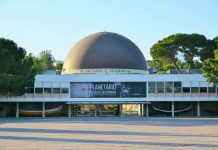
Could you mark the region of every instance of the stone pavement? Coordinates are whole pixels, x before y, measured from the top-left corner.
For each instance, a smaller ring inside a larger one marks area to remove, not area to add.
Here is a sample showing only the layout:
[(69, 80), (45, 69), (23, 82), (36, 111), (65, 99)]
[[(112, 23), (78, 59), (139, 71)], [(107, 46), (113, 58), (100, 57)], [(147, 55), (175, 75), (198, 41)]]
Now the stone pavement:
[(106, 150), (121, 149), (129, 150), (144, 149), (148, 150), (151, 149), (174, 149), (178, 150), (203, 149), (207, 150), (212, 149), (218, 149), (218, 118), (150, 118), (128, 117), (118, 118), (120, 117), (108, 118), (102, 118), (46, 118), (45, 119), (39, 118), (0, 118), (0, 150), (6, 150), (10, 149), (23, 150), (27, 149), (30, 150), (40, 149), (47, 150), (59, 149), (64, 150), (85, 150), (83, 149), (92, 150), (98, 150), (102, 149)]

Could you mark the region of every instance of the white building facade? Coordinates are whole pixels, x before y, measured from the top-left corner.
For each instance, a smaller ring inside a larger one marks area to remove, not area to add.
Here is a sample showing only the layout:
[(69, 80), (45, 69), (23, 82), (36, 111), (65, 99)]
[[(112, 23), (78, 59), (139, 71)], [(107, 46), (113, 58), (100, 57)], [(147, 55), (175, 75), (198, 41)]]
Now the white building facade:
[[(157, 116), (161, 117), (170, 116), (168, 117), (183, 116), (197, 117), (206, 116), (218, 116), (218, 88), (207, 82), (205, 78), (200, 74), (150, 74), (145, 70), (146, 63), (143, 62), (143, 56), (134, 50), (126, 51), (126, 49), (136, 46), (122, 41), (122, 36), (120, 41), (120, 35), (112, 33), (98, 33), (85, 38), (85, 43), (83, 39), (74, 46), (66, 58), (64, 62), (63, 70), (61, 75), (36, 75), (35, 80), (34, 87), (27, 87), (26, 92), (23, 96), (15, 97), (0, 97), (0, 116), (5, 117), (31, 117), (35, 116), (40, 117), (50, 117), (54, 116), (73, 117), (89, 117), (130, 116), (153, 117)], [(111, 53), (111, 49), (115, 49), (115, 51)], [(102, 51), (106, 46), (106, 50)], [(125, 52), (119, 52), (123, 50)]]

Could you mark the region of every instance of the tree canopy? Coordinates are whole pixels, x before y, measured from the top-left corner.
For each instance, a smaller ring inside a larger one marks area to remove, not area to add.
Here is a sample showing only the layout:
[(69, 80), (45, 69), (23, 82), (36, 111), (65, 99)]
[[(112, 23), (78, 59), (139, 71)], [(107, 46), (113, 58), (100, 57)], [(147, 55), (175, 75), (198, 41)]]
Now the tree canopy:
[(218, 83), (218, 49), (217, 49), (215, 50), (214, 51), (215, 58), (213, 60), (212, 58), (206, 59), (203, 63), (202, 69), (204, 77), (206, 77), (208, 82), (213, 83), (215, 87)]
[(172, 64), (178, 72), (180, 72), (178, 64), (178, 58), (177, 56), (178, 52), (178, 48), (175, 46), (177, 46), (175, 42), (175, 35), (172, 35), (159, 41), (155, 44), (152, 47), (150, 53), (152, 57), (154, 62), (156, 62), (153, 64), (157, 64), (160, 67), (162, 67), (169, 64)]
[(160, 69), (160, 71), (166, 71), (167, 68), (172, 68), (176, 69), (178, 73), (182, 73), (180, 69), (187, 69), (189, 74), (191, 69), (200, 69), (201, 66), (203, 61), (209, 58), (214, 58), (213, 50), (216, 48), (216, 43), (215, 45), (216, 38), (212, 40), (208, 40), (204, 35), (196, 34), (197, 33), (189, 34), (185, 34), (177, 33), (179, 34), (174, 34), (167, 37), (162, 40), (160, 40), (151, 47), (150, 52), (154, 62), (153, 64), (156, 64)]
[(8, 96), (22, 95), (24, 92), (25, 86), (31, 86), (32, 83), (33, 85), (34, 77), (34, 71), (32, 68), (33, 60), (26, 57), (25, 58), (26, 53), (25, 49), (22, 48), (17, 46), (17, 45), (14, 41), (2, 38), (0, 38), (0, 95), (10, 95)]
[(2, 38), (0, 38), (0, 95), (16, 96), (24, 94), (25, 90), (25, 87), (33, 86), (35, 75), (38, 73), (42, 73), (46, 70), (51, 69), (56, 69), (53, 65), (54, 61), (54, 58), (50, 50), (45, 50), (40, 53), (38, 57), (34, 56), (31, 54), (26, 54), (26, 50), (22, 47), (18, 47), (16, 43), (14, 41)]
[(47, 70), (51, 70), (55, 69), (54, 65), (53, 64), (55, 60), (50, 50), (45, 50), (41, 52), (40, 53), (38, 57), (32, 56), (33, 58), (33, 67), (36, 71), (36, 73), (42, 73)]

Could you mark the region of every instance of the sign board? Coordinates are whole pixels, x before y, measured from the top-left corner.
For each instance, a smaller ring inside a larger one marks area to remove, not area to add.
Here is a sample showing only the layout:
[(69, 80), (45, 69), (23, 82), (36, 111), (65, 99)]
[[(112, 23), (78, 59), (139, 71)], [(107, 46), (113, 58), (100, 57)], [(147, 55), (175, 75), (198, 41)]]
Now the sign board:
[(114, 97), (146, 97), (146, 82), (71, 82), (70, 85), (70, 98), (102, 98), (109, 97), (107, 98)]
[[(81, 74), (147, 74), (147, 71), (132, 69), (77, 69), (79, 70), (74, 70), (70, 72), (67, 72), (67, 74), (78, 74), (76, 73)], [(63, 74), (65, 74), (64, 71)]]

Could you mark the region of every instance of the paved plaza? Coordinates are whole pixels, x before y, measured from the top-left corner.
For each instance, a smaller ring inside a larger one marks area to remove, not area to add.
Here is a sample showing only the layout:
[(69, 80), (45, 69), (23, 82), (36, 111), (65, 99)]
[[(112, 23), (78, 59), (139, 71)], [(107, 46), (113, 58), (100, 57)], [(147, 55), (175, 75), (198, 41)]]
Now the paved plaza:
[(127, 150), (144, 149), (177, 149), (188, 149), (186, 150), (195, 149), (218, 149), (218, 118), (151, 118), (127, 117), (119, 118), (113, 117), (115, 118), (44, 118), (46, 119), (38, 118), (0, 118), (0, 150), (15, 149), (26, 150), (37, 149), (42, 149), (51, 150), (55, 149), (68, 150), (74, 149), (79, 150), (87, 149), (92, 150), (103, 150), (123, 149)]

